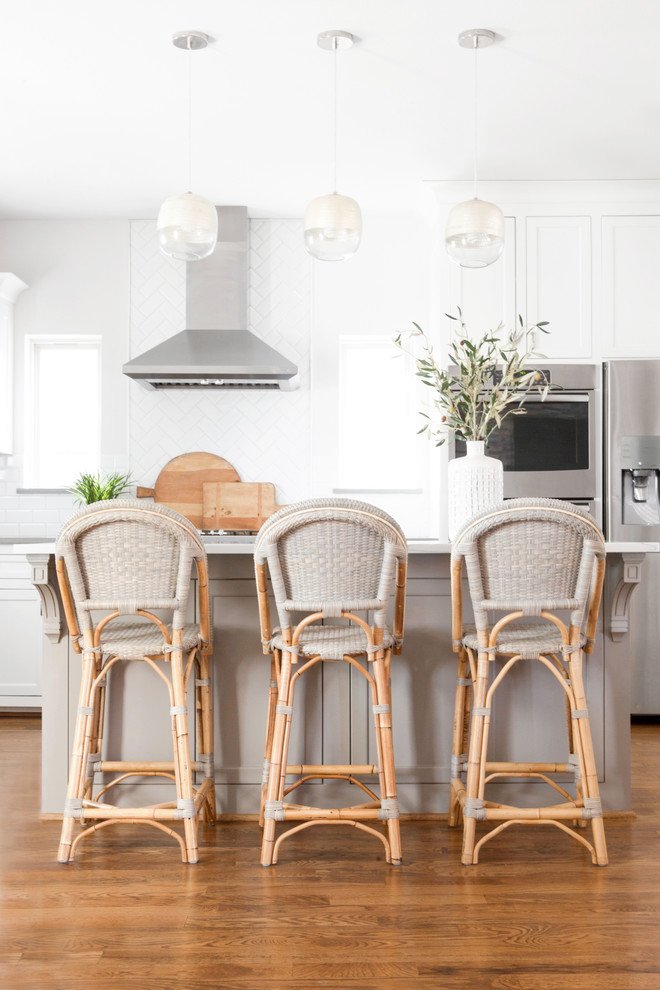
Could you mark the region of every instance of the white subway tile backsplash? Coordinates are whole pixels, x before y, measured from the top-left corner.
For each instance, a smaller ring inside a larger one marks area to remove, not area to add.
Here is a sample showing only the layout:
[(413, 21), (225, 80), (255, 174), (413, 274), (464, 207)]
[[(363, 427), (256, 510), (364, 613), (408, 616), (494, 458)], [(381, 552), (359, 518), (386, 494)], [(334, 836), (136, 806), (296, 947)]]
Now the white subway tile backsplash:
[(22, 504), (22, 500), (20, 496), (14, 495), (3, 497), (0, 503), (1, 507), (6, 511), (20, 509)]
[(36, 509), (33, 514), (33, 521), (41, 523), (58, 522), (61, 520), (62, 513), (56, 509), (50, 508)]
[(11, 521), (20, 525), (22, 523), (24, 524), (32, 521), (32, 511), (27, 508), (21, 508), (13, 511), (11, 515)]
[[(186, 451), (205, 450), (225, 457), (235, 468), (243, 481), (267, 481), (275, 484), (279, 503), (291, 502), (309, 495), (309, 362), (310, 340), (310, 260), (303, 247), (302, 222), (295, 220), (251, 220), (250, 225), (250, 274), (249, 309), (250, 330), (298, 364), (302, 387), (296, 392), (238, 390), (200, 394), (196, 392), (148, 392), (133, 382), (130, 387), (130, 448), (132, 477), (142, 486), (152, 486), (166, 461)], [(136, 355), (183, 328), (185, 321), (185, 290), (183, 265), (174, 265), (158, 251), (154, 222), (137, 221), (131, 224), (131, 355)], [(284, 456), (294, 439), (296, 457)]]
[(42, 537), (47, 537), (47, 529), (45, 523), (19, 523), (18, 528), (19, 537), (25, 538)]

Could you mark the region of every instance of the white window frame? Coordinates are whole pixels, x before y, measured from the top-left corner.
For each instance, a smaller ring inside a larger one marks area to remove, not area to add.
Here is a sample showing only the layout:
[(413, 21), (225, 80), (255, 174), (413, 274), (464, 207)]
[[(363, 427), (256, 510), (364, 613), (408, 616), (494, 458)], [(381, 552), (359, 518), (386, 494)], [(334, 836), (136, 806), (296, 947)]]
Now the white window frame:
[[(47, 349), (83, 349), (96, 351), (98, 357), (96, 381), (93, 386), (97, 399), (97, 421), (96, 450), (91, 458), (98, 466), (101, 456), (101, 433), (102, 415), (101, 392), (102, 364), (102, 337), (98, 335), (75, 335), (35, 334), (25, 336), (24, 447), (24, 489), (55, 489), (60, 487), (48, 481), (44, 482), (40, 474), (38, 455), (40, 448), (38, 433), (40, 419), (39, 414), (41, 398), (38, 387), (39, 360), (41, 352)], [(68, 382), (61, 382), (61, 388), (75, 388), (75, 381)]]

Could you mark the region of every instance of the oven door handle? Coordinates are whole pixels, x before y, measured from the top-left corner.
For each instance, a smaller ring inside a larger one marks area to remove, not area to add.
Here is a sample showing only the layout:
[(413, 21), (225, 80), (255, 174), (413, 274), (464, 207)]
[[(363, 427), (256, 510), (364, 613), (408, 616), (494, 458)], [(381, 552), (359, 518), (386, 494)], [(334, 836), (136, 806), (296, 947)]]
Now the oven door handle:
[(563, 393), (549, 393), (544, 400), (539, 396), (526, 393), (514, 393), (516, 398), (520, 397), (525, 399), (525, 404), (532, 402), (540, 404), (546, 402), (576, 402), (589, 403), (591, 396), (583, 393), (577, 394), (569, 394)]

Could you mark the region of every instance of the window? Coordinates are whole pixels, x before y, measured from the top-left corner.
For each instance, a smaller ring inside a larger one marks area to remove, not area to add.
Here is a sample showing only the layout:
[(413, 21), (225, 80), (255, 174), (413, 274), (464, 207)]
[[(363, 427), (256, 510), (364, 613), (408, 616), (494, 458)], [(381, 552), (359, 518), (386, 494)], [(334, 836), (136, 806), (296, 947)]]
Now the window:
[[(391, 336), (353, 336), (339, 337), (339, 366), (338, 465), (337, 488), (354, 491), (374, 489), (408, 493), (422, 488), (422, 466), (419, 455), (419, 444), (415, 443), (415, 434), (422, 424), (418, 416), (416, 391), (412, 388), (415, 372), (411, 356), (395, 351)], [(396, 460), (391, 454), (396, 450)]]
[(417, 384), (414, 363), (410, 356), (397, 351), (390, 335), (359, 334), (325, 334), (318, 347), (322, 355), (314, 400), (312, 459), (312, 482), (314, 494), (326, 494), (359, 499), (379, 506), (396, 518), (409, 538), (427, 538), (437, 535), (440, 517), (434, 492), (438, 488), (432, 469), (435, 449), (425, 436), (416, 435), (423, 422), (418, 414), (426, 398)]
[(43, 336), (26, 337), (25, 442), (25, 486), (36, 488), (69, 487), (81, 471), (97, 472), (100, 460), (101, 407), (100, 392), (101, 338), (97, 336)]

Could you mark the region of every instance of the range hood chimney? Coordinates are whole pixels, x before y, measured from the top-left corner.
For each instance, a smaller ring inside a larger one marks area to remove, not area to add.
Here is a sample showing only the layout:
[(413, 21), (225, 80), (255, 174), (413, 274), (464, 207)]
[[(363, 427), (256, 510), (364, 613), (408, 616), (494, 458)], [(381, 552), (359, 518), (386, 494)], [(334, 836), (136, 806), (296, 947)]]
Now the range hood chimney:
[(122, 372), (149, 390), (186, 389), (250, 388), (293, 390), (298, 387), (297, 367), (247, 329), (248, 293), (248, 219), (246, 206), (218, 206), (218, 244), (209, 258), (186, 263), (186, 329), (123, 365)]

